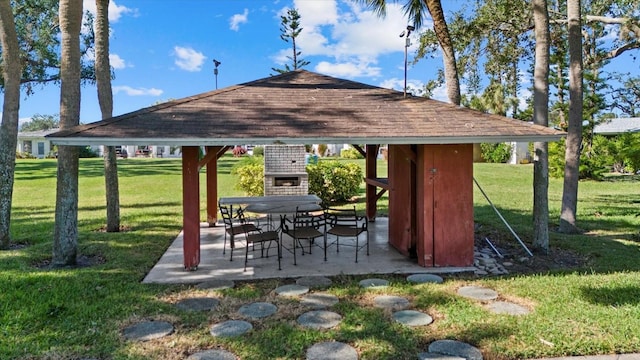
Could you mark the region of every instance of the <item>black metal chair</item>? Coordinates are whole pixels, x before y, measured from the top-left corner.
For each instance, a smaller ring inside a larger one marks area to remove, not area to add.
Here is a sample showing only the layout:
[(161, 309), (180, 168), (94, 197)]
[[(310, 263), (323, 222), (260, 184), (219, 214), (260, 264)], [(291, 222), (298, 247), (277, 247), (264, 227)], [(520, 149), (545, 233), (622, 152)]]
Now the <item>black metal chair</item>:
[[(343, 243), (342, 246), (351, 246), (355, 248), (355, 262), (358, 263), (358, 252), (362, 249), (366, 247), (366, 254), (369, 255), (369, 240), (368, 223), (366, 217), (357, 215), (355, 207), (347, 209), (343, 208), (326, 208), (324, 212), (327, 229), (325, 233), (325, 261), (327, 260), (326, 253), (326, 248), (331, 245), (335, 244), (337, 252), (339, 253), (340, 239), (349, 237), (354, 238), (354, 244)], [(332, 235), (337, 238), (334, 242), (327, 244), (327, 235)], [(360, 236), (365, 233), (365, 244), (360, 244)]]
[[(223, 255), (226, 254), (226, 249), (227, 235), (230, 239), (230, 247), (232, 251), (235, 247), (235, 239), (236, 235), (245, 234), (261, 230), (253, 223), (249, 222), (245, 219), (243, 211), (239, 209), (234, 217), (232, 207), (229, 207), (219, 204), (219, 209), (222, 216), (225, 227), (225, 235), (223, 249)], [(231, 252), (231, 256), (230, 260), (232, 261), (233, 252)]]
[(297, 208), (293, 218), (289, 218), (285, 215), (281, 215), (281, 226), (282, 234), (285, 234), (289, 236), (293, 239), (293, 247), (292, 251), (294, 256), (294, 265), (297, 265), (296, 250), (299, 244), (302, 255), (306, 254), (301, 240), (306, 240), (309, 242), (308, 247), (308, 252), (310, 255), (316, 238), (324, 237), (325, 224), (324, 219), (324, 215), (315, 215), (310, 212)]

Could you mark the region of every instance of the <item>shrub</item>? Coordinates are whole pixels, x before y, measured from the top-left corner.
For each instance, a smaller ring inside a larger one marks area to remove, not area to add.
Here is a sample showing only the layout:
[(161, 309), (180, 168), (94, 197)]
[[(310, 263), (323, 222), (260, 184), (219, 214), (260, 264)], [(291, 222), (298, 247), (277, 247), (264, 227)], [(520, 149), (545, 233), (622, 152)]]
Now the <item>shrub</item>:
[(506, 143), (481, 143), (482, 155), (486, 162), (493, 163), (506, 163), (509, 159), (511, 155), (511, 145)]
[(257, 146), (253, 148), (253, 156), (264, 156), (264, 147), (262, 146)]
[(35, 159), (36, 157), (31, 154), (32, 153), (26, 152), (16, 152), (16, 159)]
[(81, 147), (79, 150), (79, 158), (93, 158), (98, 157), (98, 154), (89, 146), (84, 146), (86, 147)]
[(317, 149), (318, 155), (322, 157), (326, 156), (328, 147), (327, 144), (318, 144)]
[[(590, 151), (587, 151), (587, 146), (584, 146), (580, 156), (579, 179), (586, 179), (601, 180), (606, 172), (609, 172), (614, 162), (610, 147), (611, 147), (610, 141), (602, 136), (595, 135), (593, 139)], [(561, 179), (564, 175), (565, 159), (565, 139), (561, 139), (561, 141), (549, 143), (549, 176)]]
[(359, 165), (351, 163), (341, 163), (337, 161), (322, 161), (317, 164), (307, 166), (307, 170), (309, 183), (309, 193), (315, 194), (320, 197), (325, 205), (334, 203), (345, 202), (349, 200), (354, 196), (358, 194), (359, 188), (362, 181), (362, 170)]
[(243, 191), (249, 196), (262, 196), (264, 193), (264, 169), (263, 158), (259, 156), (254, 156), (252, 157), (245, 157), (233, 167), (231, 173), (236, 176), (237, 182), (235, 185), (236, 189)]
[(347, 159), (362, 159), (364, 158), (361, 153), (354, 148), (349, 148), (347, 149), (342, 149), (340, 153), (340, 157)]

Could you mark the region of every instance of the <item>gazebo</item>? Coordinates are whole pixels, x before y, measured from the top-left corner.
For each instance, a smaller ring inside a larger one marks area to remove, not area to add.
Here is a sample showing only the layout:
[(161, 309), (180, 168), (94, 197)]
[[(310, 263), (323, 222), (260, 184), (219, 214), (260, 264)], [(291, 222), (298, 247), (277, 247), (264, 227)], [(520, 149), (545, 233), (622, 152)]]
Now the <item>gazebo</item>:
[[(59, 145), (122, 145), (151, 144), (182, 147), (184, 254), (184, 268), (195, 271), (200, 261), (199, 170), (206, 168), (207, 220), (213, 226), (217, 221), (217, 160), (232, 146), (239, 144), (267, 145), (276, 144), (351, 143), (366, 156), (366, 214), (370, 221), (375, 221), (377, 200), (388, 190), (389, 194), (389, 243), (406, 256), (416, 256), (419, 264), (425, 267), (470, 266), (473, 262), (474, 223), (473, 216), (473, 144), (482, 142), (531, 141), (558, 141), (565, 132), (504, 117), (485, 113), (421, 97), (405, 96), (400, 92), (302, 70), (291, 72), (160, 104), (104, 120), (71, 128), (49, 135), (48, 139)], [(388, 145), (388, 178), (378, 178), (376, 171), (376, 158), (380, 144)], [(206, 149), (204, 158), (199, 157), (201, 146)]]

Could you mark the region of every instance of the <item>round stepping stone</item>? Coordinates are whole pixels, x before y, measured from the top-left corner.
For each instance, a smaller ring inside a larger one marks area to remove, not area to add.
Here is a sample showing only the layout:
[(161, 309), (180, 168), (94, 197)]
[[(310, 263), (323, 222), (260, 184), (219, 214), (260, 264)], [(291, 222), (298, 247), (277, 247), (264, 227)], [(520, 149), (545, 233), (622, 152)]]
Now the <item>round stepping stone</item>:
[(176, 307), (181, 310), (188, 311), (209, 311), (215, 308), (219, 305), (219, 300), (214, 298), (206, 297), (201, 297), (199, 298), (190, 298), (184, 299), (176, 303)]
[(218, 279), (216, 280), (212, 280), (200, 283), (196, 286), (198, 289), (209, 290), (222, 290), (226, 289), (233, 288), (235, 285), (234, 281), (230, 280), (222, 280)]
[(432, 342), (429, 346), (428, 351), (432, 353), (436, 353), (441, 354), (461, 357), (465, 359), (472, 360), (482, 360), (483, 358), (481, 353), (478, 349), (471, 345), (463, 342), (452, 340), (439, 340)]
[(224, 322), (213, 325), (210, 329), (211, 335), (215, 337), (230, 337), (242, 335), (252, 329), (252, 325), (248, 322), (240, 320), (230, 320)]
[(437, 275), (431, 274), (415, 274), (407, 276), (407, 281), (418, 284), (427, 283), (435, 283), (439, 284), (443, 283), (443, 278)]
[(147, 341), (167, 336), (173, 332), (173, 325), (167, 322), (161, 321), (144, 321), (146, 322), (141, 322), (128, 327), (123, 330), (123, 335), (127, 340), (138, 341)]
[(359, 285), (364, 288), (383, 288), (387, 287), (389, 283), (387, 280), (374, 278), (360, 280)]
[(403, 297), (387, 295), (377, 296), (374, 300), (374, 305), (375, 307), (397, 311), (406, 309), (410, 304), (409, 300)]
[(498, 301), (490, 303), (486, 307), (492, 312), (498, 314), (503, 314), (519, 316), (520, 315), (525, 315), (530, 313), (529, 309), (520, 305), (514, 303), (502, 301)]
[(276, 306), (270, 303), (262, 302), (258, 302), (254, 303), (248, 304), (242, 306), (238, 311), (241, 314), (246, 317), (253, 319), (258, 319), (270, 316), (274, 314), (277, 310)]
[(296, 280), (296, 284), (301, 286), (305, 286), (311, 289), (315, 289), (324, 288), (328, 287), (332, 285), (332, 280), (326, 277), (320, 276), (312, 276), (308, 277), (303, 277)]
[(188, 357), (187, 360), (238, 360), (238, 357), (232, 353), (224, 350), (207, 350), (205, 351), (197, 352)]
[(435, 353), (419, 353), (418, 356), (418, 360), (436, 359), (439, 360), (467, 360), (464, 358), (460, 357), (441, 354)]
[(304, 296), (301, 300), (301, 304), (305, 306), (309, 307), (313, 309), (321, 309), (333, 306), (339, 302), (339, 298), (334, 295), (326, 293), (315, 293), (309, 294)]
[(394, 313), (393, 316), (394, 320), (404, 325), (413, 327), (418, 326), (422, 326), (431, 324), (433, 322), (433, 318), (429, 315), (418, 311), (412, 310), (403, 310)]
[(287, 285), (281, 286), (275, 289), (276, 294), (280, 296), (299, 296), (305, 294), (309, 292), (309, 288), (310, 287), (293, 284), (289, 285)]
[(338, 314), (333, 312), (320, 310), (313, 311), (307, 312), (298, 317), (297, 321), (301, 326), (314, 329), (327, 329), (332, 328), (338, 325), (341, 321), (342, 317)]
[(347, 344), (339, 342), (322, 342), (314, 345), (307, 349), (306, 356), (306, 360), (357, 360), (358, 356), (357, 352), (354, 348)]
[(482, 301), (488, 301), (496, 299), (498, 297), (498, 293), (494, 290), (482, 287), (476, 286), (465, 286), (458, 289), (458, 294), (464, 297)]

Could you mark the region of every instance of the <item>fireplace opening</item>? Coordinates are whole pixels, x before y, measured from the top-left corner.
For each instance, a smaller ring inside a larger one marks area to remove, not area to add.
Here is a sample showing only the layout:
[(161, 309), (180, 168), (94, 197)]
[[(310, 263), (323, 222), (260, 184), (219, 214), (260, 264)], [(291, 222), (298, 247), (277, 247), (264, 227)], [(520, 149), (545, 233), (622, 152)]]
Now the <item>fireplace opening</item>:
[(278, 187), (285, 186), (299, 186), (300, 184), (300, 178), (298, 177), (274, 177), (274, 186)]

